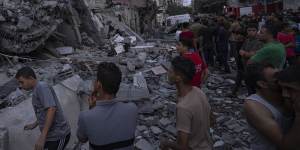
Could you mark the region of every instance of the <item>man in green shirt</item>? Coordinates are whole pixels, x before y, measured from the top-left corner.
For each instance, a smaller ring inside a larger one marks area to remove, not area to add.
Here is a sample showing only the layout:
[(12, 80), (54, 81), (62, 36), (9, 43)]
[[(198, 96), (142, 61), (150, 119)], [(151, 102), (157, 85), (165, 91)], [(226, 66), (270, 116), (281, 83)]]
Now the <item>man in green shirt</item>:
[(266, 26), (262, 28), (259, 35), (259, 38), (265, 43), (263, 47), (253, 56), (252, 56), (248, 62), (248, 64), (257, 63), (267, 63), (272, 65), (277, 68), (282, 69), (285, 63), (286, 59), (286, 54), (284, 45), (274, 40), (274, 36), (271, 31), (269, 26)]

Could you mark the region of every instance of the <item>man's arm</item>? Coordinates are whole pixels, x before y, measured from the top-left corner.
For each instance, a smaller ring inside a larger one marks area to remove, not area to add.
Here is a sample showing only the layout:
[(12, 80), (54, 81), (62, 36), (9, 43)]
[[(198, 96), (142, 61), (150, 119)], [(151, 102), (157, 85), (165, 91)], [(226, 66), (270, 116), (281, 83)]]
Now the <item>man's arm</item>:
[(287, 44), (286, 43), (285, 48), (295, 48), (296, 47), (296, 43), (295, 42), (291, 42)]
[(57, 107), (49, 107), (47, 110), (46, 119), (44, 127), (42, 131), (41, 135), (46, 137), (50, 128), (52, 125), (55, 115), (57, 109), (55, 108)]
[(44, 148), (44, 147), (48, 133), (49, 130), (52, 125), (55, 115), (56, 111), (56, 107), (49, 107), (47, 110), (46, 119), (45, 124), (43, 128), (40, 136), (36, 144), (35, 145), (35, 150), (43, 150)]
[(281, 141), (283, 137), (283, 135), (279, 126), (275, 120), (274, 120), (271, 112), (267, 110), (266, 109), (264, 106), (256, 102), (246, 100), (244, 107), (246, 117), (249, 123), (250, 124), (260, 133), (272, 143), (278, 147), (281, 145)]
[(77, 136), (78, 140), (82, 143), (86, 143), (88, 140), (88, 138), (86, 134), (86, 130), (85, 130), (86, 128), (84, 123), (84, 119), (82, 118), (84, 118), (82, 112), (79, 116), (78, 123)]
[(175, 150), (188, 150), (190, 149), (188, 145), (188, 139), (189, 135), (190, 134), (186, 133), (179, 131), (178, 134), (177, 138), (177, 142), (173, 142), (165, 141), (161, 143), (161, 146), (162, 150), (166, 150), (170, 149)]

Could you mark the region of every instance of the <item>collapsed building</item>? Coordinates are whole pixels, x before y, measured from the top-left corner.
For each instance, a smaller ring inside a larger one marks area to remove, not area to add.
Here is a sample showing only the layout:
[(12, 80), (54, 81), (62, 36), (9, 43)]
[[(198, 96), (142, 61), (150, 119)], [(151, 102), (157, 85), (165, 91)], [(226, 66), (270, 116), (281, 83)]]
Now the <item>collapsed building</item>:
[[(40, 47), (45, 46), (49, 49), (53, 48), (53, 45), (64, 45), (78, 47), (82, 41), (82, 32), (87, 33), (97, 45), (101, 45), (101, 39), (100, 35), (103, 30), (103, 25), (99, 18), (89, 8), (89, 3), (85, 0), (27, 0), (0, 0), (0, 51), (8, 53), (22, 54), (31, 52)], [(51, 42), (52, 47), (47, 46), (47, 42)]]

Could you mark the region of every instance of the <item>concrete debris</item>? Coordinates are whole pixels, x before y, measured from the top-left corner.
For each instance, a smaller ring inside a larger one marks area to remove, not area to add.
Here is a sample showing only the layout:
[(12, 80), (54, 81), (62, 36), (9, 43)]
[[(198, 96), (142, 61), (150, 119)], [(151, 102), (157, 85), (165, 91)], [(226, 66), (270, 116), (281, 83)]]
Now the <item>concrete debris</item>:
[(24, 16), (21, 16), (18, 18), (17, 29), (22, 30), (27, 30), (32, 27), (33, 23), (33, 20), (28, 17)]
[(0, 127), (0, 150), (8, 150), (9, 148), (9, 136), (8, 129), (5, 127)]
[(119, 44), (115, 46), (115, 52), (118, 54), (125, 52), (124, 45), (123, 44)]
[(151, 69), (155, 75), (158, 75), (167, 73), (167, 72), (162, 66), (159, 66), (155, 67), (151, 68)]
[(56, 48), (57, 53), (61, 55), (69, 55), (74, 53), (74, 48), (72, 47), (60, 47)]
[(157, 135), (162, 133), (162, 130), (159, 128), (155, 126), (153, 126), (150, 128), (153, 133)]
[(144, 77), (140, 71), (139, 73), (135, 74), (133, 78), (134, 78), (133, 83), (134, 86), (141, 88), (147, 88), (147, 83)]
[(76, 75), (72, 76), (72, 77), (65, 80), (60, 83), (69, 89), (75, 92), (77, 92), (79, 88), (80, 85), (83, 81), (80, 77), (79, 75)]
[(140, 150), (154, 150), (154, 147), (151, 145), (153, 144), (151, 144), (147, 141), (144, 139), (142, 139), (138, 141), (135, 146), (137, 147), (135, 148), (138, 148)]
[[(122, 82), (116, 97), (116, 101), (131, 102), (136, 103), (139, 109), (138, 122), (136, 133), (135, 149), (143, 150), (152, 150), (158, 148), (160, 136), (163, 136), (171, 140), (176, 140), (177, 131), (175, 127), (176, 121), (176, 88), (168, 83), (167, 75), (167, 71), (170, 66), (170, 60), (177, 55), (171, 45), (167, 45), (151, 43), (149, 44), (145, 43), (141, 44), (135, 41), (141, 41), (136, 36), (119, 34), (115, 40), (110, 39), (106, 39), (103, 47), (98, 47), (93, 44), (99, 43), (87, 32), (79, 32), (84, 44), (81, 48), (61, 45), (55, 46), (64, 49), (73, 49), (64, 59), (34, 63), (29, 63), (37, 73), (38, 78), (48, 82), (54, 86), (60, 100), (71, 122), (72, 128), (72, 133), (76, 133), (76, 123), (79, 111), (88, 109), (87, 104), (87, 98), (92, 92), (98, 64), (105, 61), (116, 63), (122, 72)], [(216, 70), (211, 70), (207, 81), (202, 89), (206, 94), (209, 99), (212, 111), (216, 118), (216, 125), (212, 127), (211, 132), (215, 149), (224, 149), (249, 148), (252, 137), (248, 130), (246, 121), (243, 117), (241, 112), (243, 103), (242, 99), (246, 97), (242, 90), (238, 98), (229, 96), (234, 82), (231, 77), (222, 75)], [(23, 134), (23, 125), (34, 119), (30, 101), (30, 98), (26, 97), (26, 100), (12, 107), (4, 108), (0, 115), (1, 123), (9, 127), (10, 141), (17, 144), (24, 145), (24, 149), (31, 149), (37, 137), (38, 131)], [(18, 84), (15, 79), (0, 87), (0, 99), (3, 100), (10, 94), (16, 91)], [(56, 3), (49, 0), (44, 6), (48, 9), (53, 8), (60, 7), (60, 2)], [(6, 72), (12, 77), (16, 74), (17, 67), (8, 67)], [(75, 144), (80, 145), (73, 135), (71, 144), (67, 148), (71, 147)], [(130, 45), (137, 45), (127, 49), (128, 39)], [(118, 50), (114, 50), (118, 44), (123, 46)], [(12, 6), (15, 4), (9, 2), (5, 6)], [(16, 146), (13, 146), (12, 150), (17, 150)], [(80, 146), (78, 150), (82, 150), (84, 146)], [(18, 125), (12, 126), (16, 121)], [(19, 65), (22, 62), (14, 62)], [(19, 134), (23, 136), (15, 137)], [(27, 140), (22, 142), (22, 138)], [(34, 22), (32, 27), (36, 26)], [(110, 54), (115, 57), (109, 57)], [(8, 15), (4, 18), (9, 18)]]
[(149, 90), (146, 88), (141, 88), (131, 85), (125, 84), (121, 84), (118, 92), (116, 98), (117, 96), (117, 100), (124, 101), (136, 101), (148, 99), (150, 98)]
[(172, 123), (169, 119), (165, 118), (163, 118), (159, 121), (161, 125), (166, 126)]
[(219, 141), (218, 141), (212, 146), (215, 148), (219, 147), (224, 146), (225, 143), (221, 140)]
[(8, 100), (7, 99), (9, 106), (19, 105), (18, 104), (27, 99), (26, 93), (18, 88), (17, 89), (17, 90), (11, 93), (7, 98)]

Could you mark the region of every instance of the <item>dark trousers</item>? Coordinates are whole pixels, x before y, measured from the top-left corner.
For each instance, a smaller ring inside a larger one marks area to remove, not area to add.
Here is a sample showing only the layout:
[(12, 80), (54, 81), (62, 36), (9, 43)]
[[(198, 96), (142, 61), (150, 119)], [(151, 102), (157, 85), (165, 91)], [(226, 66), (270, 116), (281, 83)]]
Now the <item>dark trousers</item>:
[(207, 65), (212, 66), (214, 66), (214, 52), (213, 48), (205, 48), (203, 49), (204, 55), (205, 60), (207, 64)]
[(235, 87), (233, 92), (237, 92), (238, 90), (241, 86), (243, 80), (245, 79), (244, 74), (245, 70), (245, 66), (243, 64), (242, 59), (239, 53), (239, 52), (241, 48), (243, 43), (241, 42), (235, 42), (234, 45), (235, 45), (234, 49), (231, 50), (234, 50), (234, 54), (236, 62), (237, 70), (236, 83)]
[(230, 72), (230, 69), (228, 61), (228, 56), (229, 58), (228, 54), (229, 56), (228, 44), (221, 44), (223, 45), (218, 45), (217, 47), (217, 51), (218, 55), (217, 53), (218, 61), (220, 62), (221, 66), (224, 66), (225, 68), (225, 72)]
[(62, 139), (61, 139), (57, 141), (47, 141), (45, 144), (44, 149), (47, 150), (64, 150), (68, 143), (70, 139), (71, 134), (68, 134), (67, 136)]

